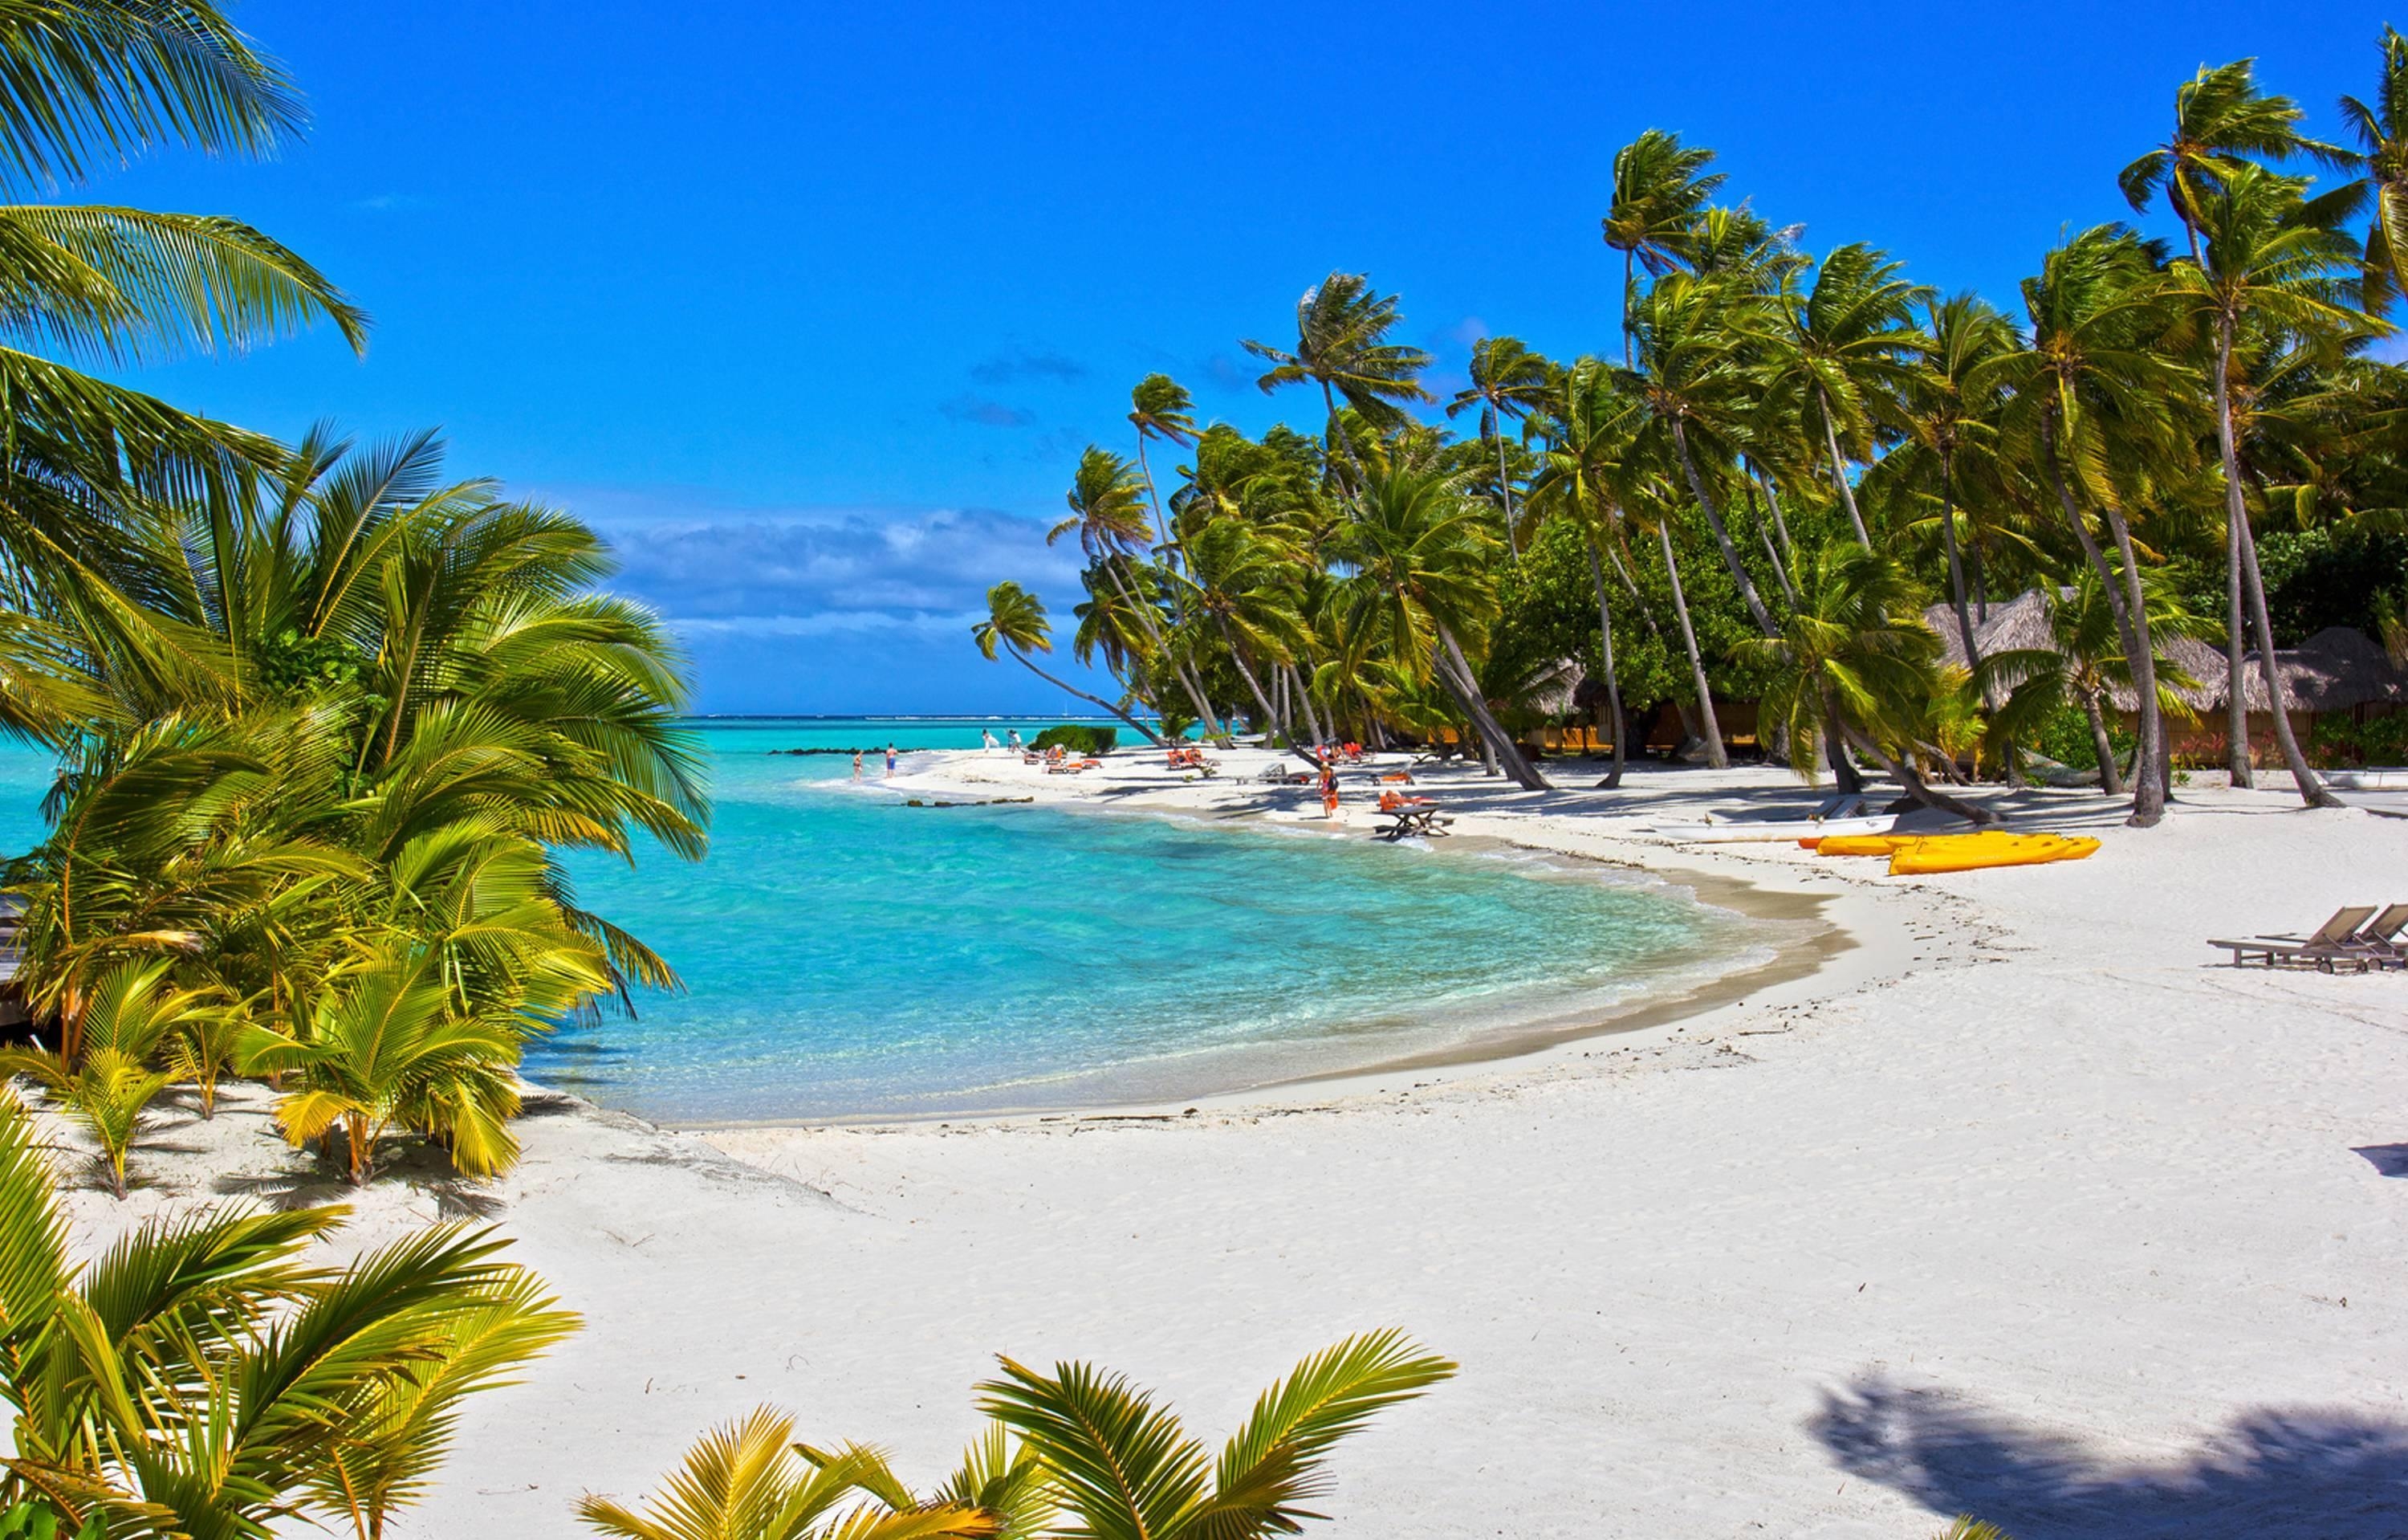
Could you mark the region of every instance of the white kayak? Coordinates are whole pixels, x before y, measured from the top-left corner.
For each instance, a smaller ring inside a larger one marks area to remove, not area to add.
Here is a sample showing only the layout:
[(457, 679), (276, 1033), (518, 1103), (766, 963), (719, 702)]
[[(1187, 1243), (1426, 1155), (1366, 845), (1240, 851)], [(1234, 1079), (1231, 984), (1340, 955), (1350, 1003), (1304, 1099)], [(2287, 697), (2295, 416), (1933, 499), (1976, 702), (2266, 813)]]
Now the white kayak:
[(1660, 837), (1698, 842), (1787, 842), (1833, 836), (1882, 834), (1891, 832), (1898, 815), (1885, 814), (1809, 820), (1658, 823), (1647, 830)]

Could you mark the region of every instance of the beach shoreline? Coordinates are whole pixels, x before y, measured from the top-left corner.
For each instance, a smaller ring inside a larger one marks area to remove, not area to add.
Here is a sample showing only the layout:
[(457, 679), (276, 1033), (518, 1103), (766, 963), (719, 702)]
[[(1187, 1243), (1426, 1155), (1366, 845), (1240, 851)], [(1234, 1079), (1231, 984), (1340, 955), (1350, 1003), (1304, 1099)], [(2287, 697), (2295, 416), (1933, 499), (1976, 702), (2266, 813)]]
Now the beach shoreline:
[[(2298, 811), (2284, 794), (2186, 786), (2160, 829), (2125, 829), (2121, 804), (2090, 794), (1974, 789), (2011, 818), (2101, 837), (2095, 858), (2065, 866), (1911, 879), (1782, 846), (1673, 847), (1638, 829), (1658, 818), (1798, 809), (1814, 795), (1777, 770), (1634, 767), (1622, 790), (1520, 794), (1461, 766), (1414, 772), (1468, 833), (1812, 901), (1850, 947), (1733, 1000), (1515, 1057), (1303, 1083), (1190, 1103), (990, 1119), (671, 1129), (538, 1091), (518, 1126), (525, 1159), (502, 1178), (466, 1184), (420, 1159), (353, 1193), (281, 1144), (256, 1088), (236, 1091), (214, 1122), (175, 1121), (136, 1156), (136, 1191), (122, 1204), (85, 1184), (67, 1202), (85, 1255), (136, 1220), (219, 1202), (351, 1204), (337, 1257), (454, 1218), (494, 1224), (586, 1323), (580, 1339), (467, 1410), (457, 1457), (394, 1534), (575, 1534), (574, 1496), (650, 1490), (696, 1435), (762, 1402), (792, 1409), (811, 1440), (874, 1439), (916, 1473), (939, 1471), (978, 1427), (968, 1390), (1002, 1351), (1032, 1363), (1082, 1358), (1129, 1374), (1217, 1431), (1297, 1357), (1353, 1331), (1395, 1323), (1463, 1364), (1459, 1380), (1362, 1435), (1339, 1479), (1331, 1533), (1784, 1534), (1830, 1540), (1926, 1535), (1953, 1511), (2092, 1513), (2092, 1532), (2262, 1537), (2292, 1504), (2369, 1516), (2350, 1540), (2407, 1518), (2408, 1395), (2389, 1368), (2408, 1353), (2408, 979), (2225, 968), (2205, 938), (2311, 925), (2338, 904), (2407, 897), (2408, 821)], [(1171, 784), (1130, 754), (1122, 784), (957, 757), (917, 762), (893, 791), (1088, 799), (1138, 813), (1313, 815), (1229, 783)]]

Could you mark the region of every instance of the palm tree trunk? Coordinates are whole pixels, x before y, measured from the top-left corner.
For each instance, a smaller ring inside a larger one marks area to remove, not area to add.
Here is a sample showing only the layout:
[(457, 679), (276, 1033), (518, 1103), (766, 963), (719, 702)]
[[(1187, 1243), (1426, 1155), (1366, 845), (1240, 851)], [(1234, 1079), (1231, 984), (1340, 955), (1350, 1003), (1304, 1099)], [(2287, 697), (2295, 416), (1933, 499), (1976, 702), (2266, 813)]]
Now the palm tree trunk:
[(1816, 394), (1834, 482), (1839, 491), (1856, 538), (1869, 550), (1871, 543), (1857, 505), (1852, 485), (1845, 475), (1843, 460), (1838, 443), (1828, 397), (1818, 382)]
[(1440, 651), (1438, 676), (1447, 684), (1471, 719), (1483, 741), (1508, 776), (1526, 790), (1552, 790), (1552, 785), (1530, 762), (1494, 717), (1481, 693), (1475, 674), (1452, 632), (1442, 623), (1437, 627)]
[(1156, 747), (1165, 747), (1165, 741), (1159, 734), (1119, 707), (1078, 688), (1042, 669), (1017, 647), (1011, 647), (1012, 655), (1041, 679), (1064, 691), (1098, 707), (1125, 723)]
[[(2243, 667), (2243, 591), (2245, 561), (2249, 582), (2255, 585), (2254, 540), (2241, 478), (2229, 390), (2234, 328), (2229, 317), (2220, 318), (2214, 387), (2228, 522), (2228, 589), (2229, 633), (2228, 640), (2228, 760), (2233, 786), (2252, 786)], [(2272, 656), (2272, 640), (2265, 625), (2262, 589), (2253, 588), (2260, 656), (2278, 740), (2301, 795), (2310, 806), (2338, 805), (2305, 765), (2291, 733)]]
[(1293, 663), (1285, 663), (1281, 666), (1292, 685), (1292, 698), (1300, 703), (1315, 745), (1332, 741), (1333, 735), (1326, 734), (1316, 708), (1311, 698), (1306, 682)]
[[(1981, 672), (1981, 658), (1968, 603), (1966, 585), (1956, 534), (1953, 493), (1953, 455), (1943, 453), (1942, 459), (1942, 527), (1952, 601), (1970, 669), (1978, 680)], [(1995, 712), (1999, 704), (1993, 685), (1985, 680), (1981, 684), (1986, 707)]]
[(1920, 804), (1958, 816), (1980, 826), (1998, 822), (1996, 814), (1930, 787), (1910, 760), (1893, 758), (1875, 742), (1851, 727), (1844, 729), (1849, 741), (1874, 759), (1903, 786), (1908, 797)]
[(1609, 777), (1600, 785), (1607, 789), (1618, 788), (1624, 773), (1626, 759), (1626, 733), (1612, 648), (1612, 621), (1609, 596), (1594, 535), (1584, 526), (1583, 531), (1599, 613), (1601, 662), (1609, 700), (1609, 716), (1613, 734), (1612, 769)]
[(2162, 706), (2157, 694), (2154, 650), (2135, 554), (2126, 522), (2119, 511), (2111, 506), (2102, 510), (2118, 550), (2138, 651), (2131, 660), (2140, 709), (2139, 733), (2142, 745), (2135, 766), (2133, 812), (2128, 822), (2136, 827), (2152, 827), (2160, 820), (2171, 791), (2171, 766)]
[(1784, 567), (1795, 561), (1795, 547), (1785, 525), (1785, 520), (1778, 501), (1776, 485), (1770, 476), (1759, 475), (1756, 479), (1763, 488), (1781, 551), (1781, 565)]
[(1364, 483), (1363, 472), (1353, 448), (1350, 436), (1344, 433), (1337, 419), (1334, 394), (1330, 385), (1325, 379), (1322, 382), (1327, 416), (1327, 434), (1336, 440), (1352, 473), (1352, 489), (1360, 491)]
[(1663, 557), (1666, 562), (1676, 615), (1691, 668), (1710, 768), (1727, 770), (1728, 763), (1711, 698), (1711, 693), (1678, 572), (1677, 561), (1669, 533), (1669, 519), (1658, 519), (1657, 529)]
[[(1151, 605), (1140, 605), (1119, 569), (1118, 558), (1107, 554), (1101, 563), (1123, 604), (1138, 616), (1141, 626), (1158, 652), (1167, 651), (1164, 637)], [(1218, 736), (1218, 726), (1200, 691), (1182, 665), (1173, 660), (1173, 671), (1196, 710), (1208, 736)], [(1159, 712), (1160, 702), (1149, 702)]]
[(1784, 594), (1785, 601), (1793, 611), (1797, 608), (1798, 597), (1783, 559), (1772, 540), (1768, 521), (1756, 503), (1756, 486), (1752, 479), (1746, 483), (1750, 520), (1769, 558), (1769, 563)]
[(2107, 517), (2127, 567), (2124, 574), (2128, 586), (2120, 588), (2065, 481), (2057, 451), (2056, 415), (2053, 409), (2042, 412), (2041, 438), (2044, 468), (2056, 496), (2109, 603), (2134, 682), (2140, 714), (2139, 746), (2133, 778), (2133, 811), (2129, 822), (2138, 827), (2153, 827), (2162, 816), (2164, 794), (2155, 765), (2158, 719), (2152, 642), (2147, 634), (2137, 572), (2132, 567), (2128, 536), (2119, 516), (2109, 511)]
[(2123, 790), (2120, 768), (2096, 692), (2085, 688), (2081, 693), (2082, 705), (2092, 734), (2095, 754), (2098, 758), (2102, 794), (2111, 799), (2121, 797)]
[(1776, 638), (1781, 635), (1742, 562), (1716, 507), (1704, 483), (1690, 451), (1680, 417), (1672, 417), (1673, 437), (1687, 480), (1706, 517), (1726, 563), (1749, 611), (1766, 638)]
[(1511, 558), (1517, 562), (1520, 554), (1513, 512), (1507, 465), (1501, 432), (1502, 413), (1500, 409), (1495, 412), (1494, 435), (1499, 482), (1499, 490)]
[(1625, 284), (1622, 308), (1622, 328), (1625, 346), (1625, 368), (1631, 368), (1634, 364), (1635, 309), (1635, 246), (1625, 250)]
[(2242, 552), (2252, 622), (2258, 640), (2260, 669), (2273, 720), (2276, 741), (2304, 804), (2312, 808), (2338, 809), (2345, 806), (2321, 781), (2306, 762), (2287, 715), (2287, 703), (2273, 655), (2272, 637), (2261, 575), (2255, 548), (2254, 535), (2244, 516), (2241, 523)]
[(1820, 690), (1823, 708), (1824, 752), (1832, 770), (1837, 790), (1843, 795), (1856, 796), (1864, 790), (1865, 783), (1848, 750), (1842, 735), (1842, 721), (1836, 698), (1830, 689), (1825, 687)]

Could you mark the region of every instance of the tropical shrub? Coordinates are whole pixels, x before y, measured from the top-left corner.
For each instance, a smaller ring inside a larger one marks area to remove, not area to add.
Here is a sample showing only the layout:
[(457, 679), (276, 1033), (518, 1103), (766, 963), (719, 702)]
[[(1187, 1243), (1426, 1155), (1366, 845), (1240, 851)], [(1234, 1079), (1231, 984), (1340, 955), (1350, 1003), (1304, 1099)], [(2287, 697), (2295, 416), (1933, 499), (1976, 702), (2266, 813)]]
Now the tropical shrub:
[(1153, 1395), (1085, 1363), (1062, 1363), (1044, 1374), (1003, 1359), (1001, 1376), (978, 1387), (989, 1424), (950, 1480), (931, 1493), (914, 1493), (875, 1451), (852, 1443), (828, 1452), (794, 1440), (791, 1418), (766, 1407), (702, 1439), (659, 1494), (637, 1509), (589, 1494), (577, 1511), (595, 1532), (627, 1540), (957, 1540), (1145, 1536), (1154, 1540), (1245, 1540), (1299, 1533), (1329, 1482), (1328, 1453), (1382, 1410), (1416, 1398), (1456, 1368), (1389, 1329), (1349, 1339), (1309, 1358), (1263, 1393), (1216, 1461)]
[(1057, 726), (1045, 729), (1035, 738), (1031, 746), (1039, 752), (1057, 746), (1073, 755), (1093, 756), (1111, 753), (1117, 744), (1117, 728), (1073, 724)]

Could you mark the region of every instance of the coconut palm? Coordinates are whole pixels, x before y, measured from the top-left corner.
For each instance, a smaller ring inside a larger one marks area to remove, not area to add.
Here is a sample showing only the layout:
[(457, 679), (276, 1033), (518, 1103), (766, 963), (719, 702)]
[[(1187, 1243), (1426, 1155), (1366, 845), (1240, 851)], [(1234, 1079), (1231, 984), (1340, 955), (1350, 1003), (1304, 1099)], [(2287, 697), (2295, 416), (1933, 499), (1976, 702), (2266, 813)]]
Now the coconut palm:
[(1193, 442), (1197, 435), (1193, 415), (1193, 401), (1188, 392), (1167, 374), (1156, 372), (1145, 376), (1132, 390), (1132, 409), (1127, 418), (1136, 430), (1139, 467), (1154, 507), (1156, 540), (1167, 545), (1169, 539), (1159, 495), (1147, 460), (1146, 447), (1149, 440), (1160, 439), (1178, 449)]
[(1348, 573), (1333, 585), (1330, 601), (1337, 628), (1349, 639), (1357, 661), (1376, 651), (1404, 677), (1417, 684), (1434, 681), (1455, 703), (1497, 764), (1524, 789), (1549, 790), (1549, 784), (1499, 725), (1484, 698), (1461, 638), (1484, 636), (1496, 612), (1495, 588), (1489, 569), (1494, 539), (1463, 492), (1460, 479), (1433, 468), (1401, 466), (1387, 468), (1366, 486), (1357, 517), (1340, 528), (1330, 553)]
[(1530, 495), (1531, 503), (1550, 514), (1569, 518), (1578, 529), (1584, 546), (1598, 606), (1600, 656), (1613, 733), (1612, 766), (1604, 786), (1618, 787), (1625, 769), (1627, 735), (1614, 664), (1611, 602), (1600, 557), (1601, 546), (1623, 543), (1612, 481), (1632, 447), (1636, 405), (1617, 390), (1610, 367), (1596, 358), (1584, 358), (1557, 374), (1539, 426), (1548, 445)]
[[(1127, 461), (1092, 445), (1082, 454), (1066, 500), (1070, 514), (1048, 531), (1047, 544), (1076, 532), (1092, 571), (1100, 572), (1117, 601), (1111, 613), (1135, 626), (1147, 656), (1161, 654), (1166, 640), (1152, 600), (1139, 595), (1130, 554), (1148, 536), (1139, 470)], [(1198, 684), (1181, 658), (1165, 658), (1210, 736), (1220, 737), (1219, 727)], [(1092, 647), (1082, 627), (1082, 644)]]
[(341, 1134), (345, 1173), (353, 1186), (365, 1185), (376, 1172), (380, 1143), (397, 1126), (440, 1136), (455, 1167), (470, 1174), (487, 1174), (512, 1163), (517, 1145), (506, 1124), (518, 1108), (517, 1087), (509, 1067), (517, 1058), (519, 1038), (509, 1023), (493, 1015), (461, 1013), (449, 980), (431, 967), (428, 956), (389, 943), (376, 947), (317, 998), (312, 1016), (291, 1035), (260, 1024), (243, 1037), (240, 1058), (247, 1072), (290, 1078), (274, 1112), (278, 1125), (295, 1146)]
[(1286, 1377), (1266, 1389), (1215, 1460), (1167, 1407), (1125, 1379), (1082, 1362), (1057, 1363), (1049, 1374), (1003, 1359), (1001, 1376), (981, 1385), (982, 1409), (1020, 1435), (1042, 1461), (1059, 1504), (1074, 1522), (1046, 1533), (1072, 1536), (1161, 1540), (1249, 1540), (1299, 1533), (1332, 1485), (1326, 1463), (1334, 1447), (1383, 1411), (1412, 1400), (1453, 1375), (1455, 1365), (1388, 1329), (1347, 1339), (1303, 1360)]
[(2176, 89), (2174, 126), (2167, 140), (2124, 167), (2117, 180), (2134, 212), (2143, 212), (2160, 190), (2183, 224), (2193, 262), (2200, 259), (2198, 211), (2204, 197), (2252, 156), (2279, 161), (2304, 152), (2330, 161), (2341, 153), (2332, 147), (2303, 137), (2298, 131), (2303, 113), (2288, 97), (2264, 94), (2256, 83), (2253, 58), (2217, 66), (2201, 66), (2193, 79)]
[(1496, 454), (1500, 506), (1512, 554), (1519, 555), (1504, 440), (1504, 423), (1507, 418), (1523, 419), (1544, 399), (1554, 371), (1547, 360), (1511, 337), (1484, 337), (1474, 345), (1469, 367), (1470, 383), (1448, 403), (1445, 414), (1451, 419), (1476, 404), (1480, 409), (1479, 428), (1482, 441), (1492, 446)]
[[(9, 295), (0, 325), (0, 388), (9, 400), (10, 443), (0, 458), (0, 544), (9, 552), (0, 588), (19, 610), (143, 631), (135, 537), (165, 507), (207, 494), (224, 495), (274, 461), (272, 443), (84, 373), (47, 353), (119, 365), (243, 348), (326, 321), (356, 349), (365, 343), (366, 317), (319, 272), (267, 237), (234, 220), (111, 207), (0, 204), (0, 284)], [(0, 63), (11, 81), (0, 112), (0, 188), (11, 193), (82, 183), (90, 169), (173, 143), (215, 154), (266, 155), (296, 137), (303, 116), (289, 80), (209, 4), (190, 0), (135, 5), (67, 0), (13, 7), (0, 39)]]
[(7, 1321), (9, 1351), (0, 1355), (0, 1395), (14, 1410), (10, 1453), (0, 1463), (0, 1506), (29, 1499), (46, 1503), (76, 1524), (96, 1515), (118, 1538), (265, 1535), (293, 1523), (331, 1524), (368, 1540), (422, 1494), (451, 1445), (464, 1398), (511, 1380), (523, 1365), (576, 1330), (536, 1276), (499, 1259), (505, 1242), (451, 1226), (423, 1230), (333, 1270), (305, 1262), (304, 1251), (343, 1222), (340, 1207), (263, 1214), (205, 1209), (144, 1221), (91, 1260), (76, 1263), (39, 1132), (14, 1100), (0, 1092), (0, 1317)]
[(1254, 701), (1264, 731), (1279, 733), (1296, 752), (1311, 760), (1306, 738), (1297, 734), (1265, 685), (1265, 671), (1291, 661), (1306, 640), (1307, 629), (1296, 579), (1300, 565), (1297, 549), (1276, 532), (1261, 528), (1242, 518), (1226, 514), (1194, 521), (1179, 541), (1183, 610), (1211, 627)]
[(595, 1532), (629, 1540), (1014, 1540), (1034, 1534), (1050, 1515), (1048, 1480), (1040, 1463), (1025, 1447), (1011, 1448), (999, 1424), (970, 1448), (960, 1470), (938, 1494), (925, 1500), (908, 1491), (878, 1452), (854, 1444), (825, 1452), (796, 1441), (791, 1417), (761, 1406), (732, 1424), (713, 1430), (693, 1447), (662, 1493), (637, 1509), (590, 1493), (576, 1505), (579, 1517)]
[(1726, 176), (1709, 170), (1715, 153), (1708, 149), (1684, 147), (1675, 134), (1651, 129), (1617, 151), (1612, 162), (1612, 187), (1609, 209), (1600, 223), (1604, 243), (1624, 255), (1623, 320), (1626, 367), (1632, 367), (1637, 318), (1637, 268), (1641, 266), (1658, 278), (1675, 267), (1677, 243), (1697, 220)]
[(1045, 682), (1113, 715), (1158, 747), (1164, 741), (1158, 733), (1120, 707), (1072, 685), (1041, 669), (1029, 654), (1052, 652), (1051, 625), (1042, 600), (1016, 583), (1006, 580), (988, 590), (989, 614), (971, 628), (982, 655), (993, 662), (1004, 651)]
[(2344, 94), (2339, 108), (2358, 147), (2344, 163), (2357, 172), (2370, 206), (2364, 302), (2371, 310), (2408, 293), (2408, 38), (2387, 26), (2381, 41), (2380, 76), (2372, 101)]
[(1397, 296), (1377, 294), (1366, 275), (1333, 272), (1300, 297), (1297, 309), (1297, 339), (1291, 351), (1249, 339), (1244, 349), (1273, 366), (1256, 381), (1267, 396), (1286, 385), (1310, 382), (1321, 388), (1329, 422), (1329, 434), (1359, 481), (1363, 470), (1352, 437), (1339, 417), (1340, 397), (1373, 432), (1388, 432), (1410, 420), (1398, 404), (1433, 400), (1417, 378), (1431, 361), (1424, 350), (1388, 340), (1400, 320)]
[[(2123, 650), (2108, 586), (2087, 569), (2077, 570), (2071, 585), (2042, 589), (2051, 646), (2003, 650), (1983, 660), (1984, 682), (2006, 697), (1988, 723), (1989, 740), (2000, 745), (2036, 742), (2048, 720), (2069, 710), (2080, 711), (2087, 723), (2105, 796), (2121, 795), (2121, 775), (2104, 712), (2115, 692), (2138, 692), (2137, 671)], [(2152, 571), (2143, 580), (2153, 638), (2199, 640), (2214, 633), (2213, 623), (2187, 611), (2163, 577)], [(2163, 710), (2187, 711), (2175, 689), (2197, 686), (2163, 654), (2151, 670)]]
[[(2245, 333), (2272, 332), (2320, 341), (2334, 350), (2364, 334), (2366, 320), (2351, 307), (2359, 269), (2358, 243), (2329, 223), (2332, 209), (2304, 200), (2305, 182), (2250, 166), (2232, 166), (2193, 209), (2204, 239), (2204, 257), (2195, 264), (2177, 264), (2171, 274), (2174, 303), (2208, 327), (2214, 350), (2214, 395), (2232, 571), (2246, 593), (2277, 742), (2304, 802), (2313, 807), (2342, 806), (2309, 768), (2288, 720), (2250, 523), (2233, 399), (2234, 354)], [(2246, 755), (2245, 718), (2237, 678), (2230, 680), (2240, 757)], [(2229, 622), (2238, 632), (2238, 605)]]
[(1830, 477), (1860, 543), (1871, 544), (1847, 468), (1848, 458), (1869, 459), (1875, 424), (1896, 422), (1896, 398), (1906, 389), (1928, 340), (1914, 326), (1914, 309), (1930, 298), (1928, 292), (1901, 279), (1903, 265), (1862, 242), (1836, 248), (1815, 266), (1813, 282), (1802, 288), (1794, 276), (1784, 281), (1776, 304), (1738, 312), (1742, 323), (1762, 320), (1770, 353), (1764, 375), (1770, 389), (1795, 402), (1802, 419), (1819, 427)]
[(222, 1021), (228, 1014), (213, 990), (174, 988), (165, 960), (119, 962), (97, 980), (84, 1012), (82, 1053), (75, 1059), (38, 1048), (0, 1050), (0, 1072), (24, 1074), (39, 1083), (51, 1101), (93, 1140), (113, 1194), (122, 1201), (127, 1195), (127, 1152), (147, 1126), (150, 1104), (177, 1077), (171, 1069), (155, 1068), (155, 1061), (210, 1017)]
[(1849, 750), (1859, 750), (1883, 764), (1914, 800), (1984, 823), (1994, 816), (1927, 785), (1917, 759), (1939, 749), (1924, 736), (1931, 701), (1947, 688), (1940, 671), (1941, 644), (1919, 616), (1924, 595), (1900, 563), (1862, 544), (1836, 539), (1817, 550), (1794, 579), (1799, 600), (1777, 637), (1743, 640), (1738, 655), (1764, 669), (1758, 721), (1778, 723), (1784, 731), (1797, 770), (1811, 780), (1817, 772), (1817, 747), (1827, 754), (1843, 792), (1862, 790)]
[[(2030, 346), (1991, 359), (1971, 373), (1977, 388), (2009, 391), (2008, 422), (2033, 453), (2040, 478), (2053, 495), (2090, 569), (2103, 585), (2128, 657), (2134, 659), (2141, 707), (2141, 744), (2130, 822), (2147, 828), (2161, 819), (2166, 794), (2158, 696), (2149, 673), (2154, 657), (2140, 566), (2125, 510), (2133, 478), (2184, 441), (2178, 420), (2198, 394), (2195, 376), (2161, 348), (2167, 320), (2158, 251), (2118, 225), (2085, 231), (2046, 256), (2042, 272), (2022, 285), (2031, 327)], [(2111, 567), (2090, 527), (2094, 511), (2115, 545), (2117, 561)]]

